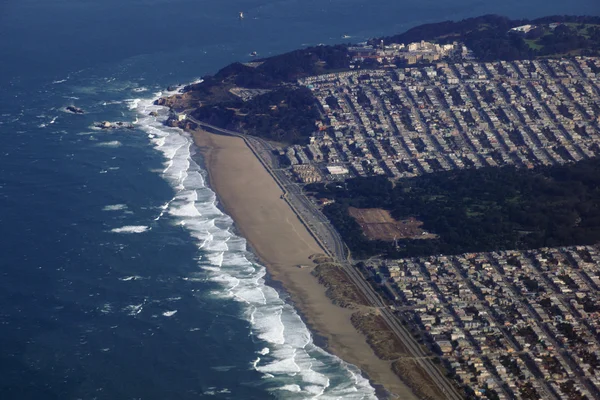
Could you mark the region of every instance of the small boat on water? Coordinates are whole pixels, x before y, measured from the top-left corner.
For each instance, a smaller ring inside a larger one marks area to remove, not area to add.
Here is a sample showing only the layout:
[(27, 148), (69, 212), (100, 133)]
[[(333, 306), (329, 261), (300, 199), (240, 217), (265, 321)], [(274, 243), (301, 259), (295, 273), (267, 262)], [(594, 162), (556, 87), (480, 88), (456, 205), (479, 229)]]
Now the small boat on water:
[(250, 54), (250, 56), (254, 57), (257, 56), (257, 52), (256, 51), (252, 51)]
[(244, 19), (244, 14), (243, 12), (239, 12), (239, 18), (240, 20)]

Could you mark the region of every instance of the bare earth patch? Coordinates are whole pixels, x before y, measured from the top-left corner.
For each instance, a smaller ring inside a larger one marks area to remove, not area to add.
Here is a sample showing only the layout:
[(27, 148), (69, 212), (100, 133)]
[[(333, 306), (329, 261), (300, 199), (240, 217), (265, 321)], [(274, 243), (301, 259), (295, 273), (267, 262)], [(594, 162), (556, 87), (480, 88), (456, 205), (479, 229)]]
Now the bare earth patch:
[(349, 207), (349, 214), (358, 222), (362, 229), (364, 234), (371, 240), (393, 241), (397, 239), (434, 239), (438, 235), (430, 234), (422, 229), (423, 222), (413, 218), (398, 221), (393, 218), (388, 210), (377, 208), (371, 208), (365, 209)]

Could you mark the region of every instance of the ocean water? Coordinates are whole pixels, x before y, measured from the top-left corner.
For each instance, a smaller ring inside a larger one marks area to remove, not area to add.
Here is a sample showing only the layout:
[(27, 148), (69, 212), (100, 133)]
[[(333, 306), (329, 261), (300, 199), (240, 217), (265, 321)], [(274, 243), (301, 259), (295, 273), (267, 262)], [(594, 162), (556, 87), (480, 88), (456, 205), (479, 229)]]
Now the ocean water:
[[(167, 86), (192, 82), (234, 60), (248, 60), (251, 50), (266, 56), (306, 45), (341, 42), (341, 35), (350, 35), (353, 41), (400, 32), (421, 23), (494, 12), (520, 18), (551, 14), (600, 14), (598, 0), (497, 2), (458, 0), (395, 1), (389, 0), (232, 0), (213, 2), (202, 0), (0, 0), (0, 311), (0, 399), (279, 399), (374, 399), (375, 390), (358, 370), (316, 346), (308, 329), (281, 292), (265, 283), (265, 270), (246, 249), (246, 241), (235, 233), (232, 220), (220, 211), (214, 193), (207, 186), (201, 160), (186, 133), (161, 125), (167, 111), (151, 103)], [(135, 129), (103, 131), (92, 128), (94, 121), (136, 121)], [(86, 109), (86, 115), (72, 115), (63, 110), (71, 104)], [(236, 15), (243, 10), (247, 18), (240, 22)], [(158, 118), (147, 115), (157, 110)]]

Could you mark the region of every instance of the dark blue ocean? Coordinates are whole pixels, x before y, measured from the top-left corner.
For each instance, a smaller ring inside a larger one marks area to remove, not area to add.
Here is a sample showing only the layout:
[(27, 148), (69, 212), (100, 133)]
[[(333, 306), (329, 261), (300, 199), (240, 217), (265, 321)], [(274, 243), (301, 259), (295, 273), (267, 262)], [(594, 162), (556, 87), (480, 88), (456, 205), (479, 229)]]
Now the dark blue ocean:
[[(265, 269), (247, 252), (244, 239), (236, 236), (231, 219), (219, 211), (214, 194), (206, 185), (200, 159), (187, 135), (160, 125), (166, 112), (151, 103), (169, 85), (189, 83), (235, 60), (247, 61), (252, 50), (266, 56), (308, 45), (340, 42), (345, 34), (353, 41), (396, 33), (422, 23), (493, 13), (519, 18), (555, 14), (600, 14), (598, 0), (507, 0), (502, 2), (474, 0), (218, 0), (0, 0), (0, 399), (219, 399), (314, 398), (365, 399), (374, 397), (374, 390), (358, 370), (314, 346), (310, 333), (282, 294), (264, 283)], [(136, 121), (135, 130), (102, 131), (91, 128), (94, 120)], [(63, 110), (71, 104), (86, 109), (86, 115), (72, 115)], [(158, 117), (147, 116), (150, 111), (158, 111)], [(240, 10), (247, 18), (238, 20)]]

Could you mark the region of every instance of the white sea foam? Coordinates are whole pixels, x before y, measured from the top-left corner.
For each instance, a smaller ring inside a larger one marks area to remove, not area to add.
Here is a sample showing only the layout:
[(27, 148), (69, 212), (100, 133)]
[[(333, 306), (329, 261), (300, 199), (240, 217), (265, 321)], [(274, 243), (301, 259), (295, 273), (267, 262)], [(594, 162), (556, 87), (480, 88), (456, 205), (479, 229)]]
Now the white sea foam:
[(266, 347), (264, 348), (258, 352), (258, 353), (262, 355), (266, 355), (269, 354), (270, 350), (268, 347)]
[(118, 211), (127, 209), (127, 205), (125, 204), (115, 204), (113, 205), (108, 205), (104, 207), (103, 206), (103, 211)]
[[(202, 272), (181, 278), (190, 282), (210, 280), (220, 285), (221, 289), (210, 293), (218, 298), (232, 299), (244, 304), (245, 316), (251, 324), (253, 335), (264, 343), (251, 367), (262, 373), (264, 378), (269, 379), (269, 384), (300, 398), (314, 398), (375, 399), (375, 391), (357, 368), (322, 350), (314, 344), (310, 332), (292, 306), (282, 300), (276, 290), (265, 284), (266, 268), (252, 262), (244, 239), (232, 233), (233, 220), (219, 210), (215, 194), (206, 185), (204, 172), (193, 159), (195, 149), (189, 135), (176, 128), (166, 127), (162, 123), (168, 115), (168, 110), (153, 104), (154, 99), (133, 99), (128, 101), (129, 108), (136, 110), (140, 128), (145, 131), (150, 141), (164, 156), (164, 169), (158, 173), (175, 189), (174, 198), (158, 208), (159, 212), (156, 220), (166, 218), (187, 230), (202, 251), (197, 263)], [(160, 117), (148, 116), (151, 111), (156, 111)], [(209, 388), (208, 392), (217, 392), (213, 388)], [(133, 308), (129, 312), (139, 312)], [(329, 376), (335, 376), (335, 382)]]
[(142, 304), (136, 304), (127, 306), (122, 310), (128, 314), (128, 315), (133, 316), (140, 314), (143, 311), (144, 303), (140, 303)]
[(106, 303), (100, 308), (100, 312), (102, 312), (104, 314), (108, 314), (112, 312), (112, 305), (110, 303)]
[(111, 232), (116, 233), (124, 233), (128, 234), (137, 233), (141, 233), (145, 232), (150, 229), (150, 227), (141, 225), (137, 225), (139, 226), (125, 226), (117, 228), (112, 229)]
[(143, 99), (127, 99), (125, 101), (131, 111), (132, 110), (137, 109), (139, 104), (142, 100)]
[(115, 105), (121, 104), (124, 102), (115, 100), (113, 101), (106, 101), (102, 102), (102, 106)]
[(99, 147), (105, 147), (114, 148), (122, 146), (122, 143), (118, 141), (114, 140), (116, 141), (102, 142), (98, 143), (94, 146)]
[(293, 392), (301, 392), (302, 390), (300, 386), (296, 384), (293, 384), (289, 385), (285, 385), (279, 388), (276, 389), (281, 390)]
[(203, 395), (208, 396), (213, 396), (219, 394), (230, 394), (231, 392), (229, 389), (225, 388), (217, 390), (215, 387), (209, 387), (208, 390), (203, 392)]
[(124, 281), (128, 281), (139, 280), (144, 279), (140, 276), (134, 275), (136, 276), (130, 276), (122, 278), (119, 278), (119, 280)]
[(162, 315), (166, 317), (170, 317), (177, 313), (179, 311), (177, 310), (173, 310), (171, 311), (167, 311), (162, 313)]

